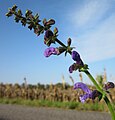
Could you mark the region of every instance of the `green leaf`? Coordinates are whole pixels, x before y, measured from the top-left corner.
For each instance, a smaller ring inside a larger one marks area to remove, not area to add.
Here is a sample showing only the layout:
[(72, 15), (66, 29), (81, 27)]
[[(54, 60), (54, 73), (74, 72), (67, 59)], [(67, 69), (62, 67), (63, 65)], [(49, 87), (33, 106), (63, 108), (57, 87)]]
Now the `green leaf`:
[(67, 43), (68, 46), (72, 45), (71, 44), (71, 38), (68, 38)]
[(58, 28), (55, 27), (54, 29), (54, 33), (56, 36), (58, 32)]
[(67, 55), (67, 50), (65, 53), (65, 58)]
[(87, 64), (84, 64), (84, 69), (89, 69)]
[(102, 98), (102, 94), (98, 96), (99, 102)]
[(32, 11), (30, 10), (26, 10), (25, 16), (28, 17), (31, 13), (32, 15)]
[(22, 13), (20, 9), (18, 11), (18, 15), (22, 16)]
[(12, 8), (13, 12), (14, 11), (18, 8), (17, 7), (15, 4)]
[(21, 20), (22, 26), (26, 26), (26, 18), (24, 18)]
[(18, 23), (20, 19), (18, 18), (20, 17), (15, 16), (14, 20), (16, 20), (14, 21)]
[(38, 12), (34, 17), (36, 23), (41, 22), (41, 20), (39, 20), (39, 17)]
[(45, 17), (43, 20), (43, 25), (45, 26), (47, 21)]
[(36, 20), (37, 18), (38, 20), (39, 16), (38, 13), (34, 16)]
[(13, 15), (11, 12), (9, 12), (5, 14), (8, 18), (9, 17)]

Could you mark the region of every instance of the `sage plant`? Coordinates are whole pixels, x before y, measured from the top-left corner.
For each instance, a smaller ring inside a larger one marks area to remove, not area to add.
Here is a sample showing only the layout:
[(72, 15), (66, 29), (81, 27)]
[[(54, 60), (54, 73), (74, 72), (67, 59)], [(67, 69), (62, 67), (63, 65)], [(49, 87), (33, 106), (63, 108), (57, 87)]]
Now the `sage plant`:
[[(74, 47), (71, 46), (71, 42), (72, 42), (71, 38), (68, 38), (67, 43), (68, 44), (64, 44), (61, 40), (58, 39), (58, 28), (55, 27), (54, 30), (51, 29), (52, 25), (56, 24), (54, 19), (50, 19), (48, 20), (45, 18), (41, 21), (38, 14), (33, 15), (31, 10), (26, 10), (25, 14), (23, 15), (21, 10), (16, 8), (18, 7), (15, 5), (11, 8), (8, 9), (10, 10), (6, 14), (7, 17), (10, 17), (14, 15), (14, 19), (16, 23), (20, 23), (19, 22), (23, 25), (21, 26), (26, 26), (29, 28), (27, 29), (33, 30), (36, 35), (38, 36), (42, 34), (44, 34), (44, 44), (47, 45), (48, 48), (44, 51), (44, 55), (45, 57), (49, 57), (49, 56), (53, 55), (57, 56), (63, 53), (64, 53), (66, 57), (67, 54), (70, 54), (72, 59), (73, 59), (74, 62), (71, 66), (70, 64), (69, 71), (71, 73), (75, 71), (82, 72), (83, 72), (88, 76), (95, 86), (97, 88), (93, 91), (91, 91), (87, 86), (87, 85), (81, 82), (75, 83), (74, 85), (74, 89), (81, 89), (83, 90), (85, 94), (79, 96), (81, 102), (85, 102), (86, 99), (90, 99), (95, 100), (96, 97), (98, 97), (100, 102), (101, 99), (104, 99), (105, 103), (106, 103), (111, 114), (111, 116), (112, 120), (115, 120), (115, 112), (113, 106), (110, 102), (110, 101), (107, 96), (108, 92), (108, 89), (113, 88), (115, 87), (114, 83), (110, 82), (109, 82), (103, 86), (100, 86), (90, 73), (89, 70), (88, 65), (84, 63), (80, 56), (80, 55), (75, 49), (74, 51)], [(53, 44), (55, 44), (57, 43), (60, 45), (55, 48), (50, 46)]]

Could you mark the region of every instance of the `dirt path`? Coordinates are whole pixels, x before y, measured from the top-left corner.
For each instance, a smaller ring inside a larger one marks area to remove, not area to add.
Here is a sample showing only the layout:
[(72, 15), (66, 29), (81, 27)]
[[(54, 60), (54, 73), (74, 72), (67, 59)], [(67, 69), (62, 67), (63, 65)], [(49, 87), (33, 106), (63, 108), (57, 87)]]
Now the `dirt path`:
[(92, 112), (84, 112), (73, 110), (66, 110), (50, 108), (44, 108), (30, 107), (18, 105), (6, 105), (0, 104), (0, 120), (111, 120), (111, 118), (109, 114), (108, 113)]

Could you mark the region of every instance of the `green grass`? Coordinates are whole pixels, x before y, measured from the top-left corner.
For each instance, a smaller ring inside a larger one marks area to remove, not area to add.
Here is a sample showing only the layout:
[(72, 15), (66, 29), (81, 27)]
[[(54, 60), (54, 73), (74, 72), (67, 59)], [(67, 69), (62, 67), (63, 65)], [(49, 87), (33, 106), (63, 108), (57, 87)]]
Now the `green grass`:
[[(0, 103), (7, 104), (12, 104), (25, 105), (29, 106), (44, 107), (52, 107), (56, 108), (71, 109), (81, 110), (88, 111), (105, 111), (106, 106), (105, 104), (91, 103), (87, 104), (89, 103), (86, 103), (82, 104), (84, 103), (74, 102), (59, 102), (57, 101), (53, 102), (45, 100), (32, 100), (16, 99), (0, 98)], [(107, 112), (107, 109), (106, 110)]]

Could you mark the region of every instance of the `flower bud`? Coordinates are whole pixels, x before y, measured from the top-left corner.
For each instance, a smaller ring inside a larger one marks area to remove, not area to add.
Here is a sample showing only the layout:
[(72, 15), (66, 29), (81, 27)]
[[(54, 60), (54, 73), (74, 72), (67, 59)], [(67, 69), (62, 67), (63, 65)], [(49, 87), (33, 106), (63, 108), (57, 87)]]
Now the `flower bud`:
[(47, 30), (45, 33), (45, 34), (44, 38), (48, 38), (53, 36), (53, 32), (51, 30)]
[(19, 17), (15, 16), (14, 20), (16, 20), (14, 21), (18, 23), (20, 19)]
[(32, 11), (30, 10), (26, 10), (25, 16), (28, 17), (31, 13), (32, 15)]
[(104, 86), (106, 90), (111, 89), (109, 88), (114, 88), (115, 86), (113, 82), (108, 82), (108, 83), (104, 85), (106, 86)]
[(81, 61), (79, 53), (75, 51), (72, 51), (72, 59), (77, 62)]
[(32, 30), (33, 26), (33, 24), (31, 24), (27, 27), (31, 30)]
[(22, 16), (22, 12), (19, 8), (18, 13), (18, 15)]
[(54, 34), (57, 34), (58, 32), (58, 28), (55, 27), (54, 30)]
[(17, 9), (17, 6), (15, 5), (11, 8), (13, 12), (14, 11)]
[(72, 73), (74, 70), (74, 65), (71, 65), (69, 68), (69, 72)]
[(76, 63), (73, 63), (69, 68), (69, 72), (71, 73), (75, 70), (77, 70), (76, 65)]
[(6, 12), (6, 16), (9, 17), (13, 15), (13, 14), (10, 10), (7, 14)]
[(43, 20), (43, 25), (46, 26), (47, 21), (45, 17)]
[(92, 91), (92, 92), (90, 96), (93, 101), (95, 98), (101, 96), (99, 95), (103, 95), (97, 90), (96, 90)]
[(47, 30), (45, 33), (44, 38), (44, 44), (47, 44), (45, 45), (50, 46), (51, 43), (54, 43), (53, 38), (53, 32), (51, 30)]
[(47, 21), (45, 25), (47, 26), (54, 25), (55, 24), (55, 20), (51, 19)]
[(26, 18), (24, 18), (21, 20), (22, 26), (26, 26)]
[(39, 28), (35, 28), (34, 30), (35, 31), (33, 32), (39, 36), (40, 34), (40, 29)]
[(71, 44), (71, 38), (68, 38), (67, 45), (70, 46)]

